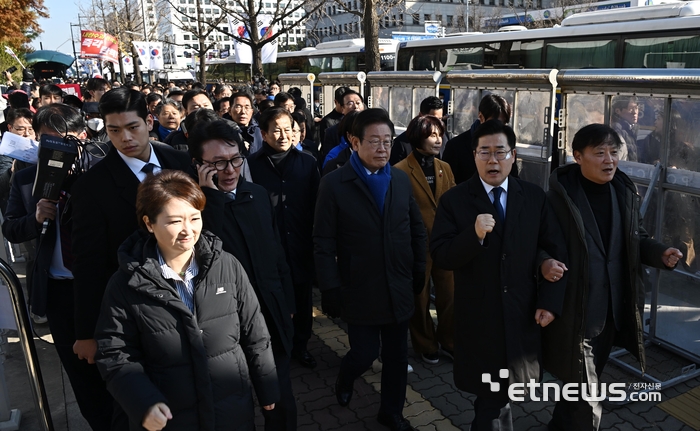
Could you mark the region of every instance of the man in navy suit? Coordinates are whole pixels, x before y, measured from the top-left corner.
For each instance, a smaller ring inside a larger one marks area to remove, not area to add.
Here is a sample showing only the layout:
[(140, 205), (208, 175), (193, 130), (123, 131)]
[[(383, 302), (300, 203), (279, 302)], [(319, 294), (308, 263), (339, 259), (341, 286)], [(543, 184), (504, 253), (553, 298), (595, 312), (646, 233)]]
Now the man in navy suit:
[(75, 294), (76, 341), (73, 349), (79, 358), (93, 363), (97, 346), (93, 336), (102, 299), (108, 280), (118, 268), (117, 251), (122, 242), (137, 229), (135, 202), (138, 186), (146, 177), (148, 173), (157, 173), (162, 169), (176, 169), (193, 173), (187, 153), (175, 150), (168, 146), (149, 143), (149, 132), (153, 124), (148, 112), (145, 95), (129, 88), (121, 87), (106, 93), (100, 100), (100, 111), (113, 148), (102, 161), (80, 178), (73, 188), (73, 224), (72, 237), (75, 260), (73, 267)]
[[(29, 285), (30, 306), (33, 313), (41, 316), (46, 315), (57, 353), (68, 376), (82, 414), (94, 431), (109, 430), (113, 411), (113, 401), (96, 367), (79, 359), (72, 350), (75, 339), (73, 308), (74, 286), (71, 261), (72, 257), (70, 242), (70, 181), (65, 181), (60, 202), (33, 198), (32, 193), (37, 167), (31, 166), (17, 172), (14, 176), (2, 230), (5, 237), (13, 243), (37, 240), (36, 262), (28, 271), (32, 272)], [(51, 135), (61, 137), (69, 135), (82, 140), (86, 137), (86, 125), (79, 111), (69, 106), (61, 104), (51, 104), (39, 108), (31, 126), (41, 135)], [(43, 226), (46, 219), (50, 221), (45, 231)]]

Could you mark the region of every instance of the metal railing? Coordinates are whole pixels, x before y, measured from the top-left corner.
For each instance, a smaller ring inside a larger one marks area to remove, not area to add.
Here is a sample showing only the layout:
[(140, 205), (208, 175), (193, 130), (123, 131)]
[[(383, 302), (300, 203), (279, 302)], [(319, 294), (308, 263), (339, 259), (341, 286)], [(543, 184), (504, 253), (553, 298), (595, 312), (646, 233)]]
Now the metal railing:
[(40, 368), (39, 361), (35, 345), (34, 345), (30, 319), (20, 281), (15, 273), (5, 260), (0, 259), (0, 275), (8, 288), (13, 309), (21, 346), (25, 357), (27, 369), (30, 380), (32, 392), (36, 406), (39, 411), (39, 421), (41, 425), (41, 430), (46, 431), (54, 431), (49, 404)]

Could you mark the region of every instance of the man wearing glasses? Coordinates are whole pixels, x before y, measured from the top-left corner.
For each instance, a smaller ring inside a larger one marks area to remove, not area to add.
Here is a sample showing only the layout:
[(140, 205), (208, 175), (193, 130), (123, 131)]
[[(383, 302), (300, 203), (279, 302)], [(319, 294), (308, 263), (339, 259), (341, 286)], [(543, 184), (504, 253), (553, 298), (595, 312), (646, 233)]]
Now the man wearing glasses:
[(263, 140), (261, 132), (257, 122), (253, 117), (254, 111), (254, 104), (253, 97), (247, 93), (240, 92), (231, 96), (232, 103), (229, 112), (230, 118), (237, 123), (241, 130), (245, 143), (245, 147), (239, 150), (245, 155), (254, 153), (261, 149)]
[(241, 138), (225, 119), (196, 125), (188, 140), (189, 151), (197, 168), (199, 183), (207, 199), (205, 208), (202, 214), (204, 227), (218, 236), (222, 241), (224, 250), (234, 255), (242, 264), (256, 293), (271, 336), (281, 395), (280, 399), (273, 410), (263, 410), (266, 431), (295, 431), (297, 411), (289, 373), (294, 329), (291, 317), (295, 311), (295, 299), (291, 275), (280, 240), (267, 190), (261, 186), (247, 181), (240, 175), (244, 157), (240, 154)]
[(540, 381), (542, 375), (540, 330), (561, 315), (565, 290), (565, 245), (562, 232), (541, 188), (509, 175), (516, 160), (516, 138), (512, 129), (497, 120), (489, 120), (478, 127), (472, 137), (477, 174), (443, 194), (438, 205), (430, 241), (430, 249), (434, 265), (454, 272), (455, 295), (454, 306), (455, 321), (454, 356), (454, 378), (457, 388), (476, 395), (471, 430), (476, 431), (508, 431), (513, 429), (508, 390), (510, 384)]
[[(343, 102), (342, 107), (344, 116), (353, 111), (363, 111), (365, 106), (361, 95), (353, 90), (348, 89), (343, 96)], [(338, 124), (332, 126), (325, 130), (325, 133), (321, 148), (321, 152), (324, 156), (328, 154), (328, 152), (340, 144), (339, 122)]]
[(322, 178), (318, 195), (313, 229), (315, 260), (323, 311), (331, 317), (341, 317), (348, 325), (348, 335), (351, 348), (342, 360), (335, 388), (338, 404), (346, 407), (352, 399), (354, 381), (370, 367), (381, 351), (382, 364), (381, 393), (378, 422), (392, 430), (409, 431), (414, 429), (402, 415), (406, 395), (408, 322), (414, 311), (414, 295), (422, 291), (425, 278), (426, 250), (427, 238), (419, 208), (413, 197), (411, 183), (406, 173), (388, 165), (394, 131), (393, 124), (383, 109), (370, 109), (360, 113), (353, 124), (352, 143), (354, 151), (348, 163)]

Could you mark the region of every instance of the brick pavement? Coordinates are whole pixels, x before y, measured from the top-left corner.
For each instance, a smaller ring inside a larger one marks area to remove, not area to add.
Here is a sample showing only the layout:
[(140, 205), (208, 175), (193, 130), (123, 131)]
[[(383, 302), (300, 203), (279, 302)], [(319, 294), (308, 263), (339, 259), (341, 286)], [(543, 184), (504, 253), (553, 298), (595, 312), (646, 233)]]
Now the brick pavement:
[[(320, 312), (320, 294), (315, 290), (314, 297), (315, 304), (314, 333), (309, 343), (309, 349), (319, 362), (313, 371), (292, 363), (292, 379), (298, 403), (298, 417), (299, 431), (326, 430), (370, 431), (385, 430), (375, 419), (379, 403), (381, 363), (376, 362), (371, 370), (355, 383), (355, 392), (349, 408), (338, 406), (334, 394), (334, 384), (341, 359), (349, 347), (344, 324), (338, 319), (329, 319)], [(452, 379), (452, 363), (443, 357), (438, 365), (424, 365), (411, 350), (409, 340), (409, 363), (415, 368), (408, 378), (407, 402), (403, 413), (419, 431), (467, 430), (473, 417), (473, 396), (455, 389)], [(692, 429), (656, 407), (654, 402), (638, 402), (620, 406), (605, 407), (601, 430), (631, 431), (636, 430), (689, 431)], [(81, 431), (87, 429), (79, 414), (69, 386), (56, 371), (58, 360), (52, 347), (38, 342), (39, 350), (57, 430)], [(17, 341), (9, 345), (12, 356), (5, 363), (12, 408), (21, 408), (23, 417), (21, 430), (37, 431), (36, 414), (27, 384), (26, 368)], [(553, 402), (525, 402), (512, 405), (516, 431), (544, 431), (553, 409)], [(668, 378), (687, 362), (668, 352), (652, 347), (649, 351), (650, 374)], [(661, 391), (664, 401), (700, 385), (700, 377)], [(634, 382), (640, 380), (613, 366), (607, 366), (604, 380), (610, 382)], [(262, 418), (259, 413), (256, 422), (262, 430)]]

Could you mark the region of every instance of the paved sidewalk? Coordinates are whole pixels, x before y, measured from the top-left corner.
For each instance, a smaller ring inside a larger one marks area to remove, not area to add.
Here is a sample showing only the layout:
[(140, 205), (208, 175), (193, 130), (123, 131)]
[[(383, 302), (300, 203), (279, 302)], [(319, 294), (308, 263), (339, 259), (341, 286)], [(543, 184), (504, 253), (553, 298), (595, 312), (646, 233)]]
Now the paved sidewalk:
[[(299, 409), (298, 422), (300, 431), (361, 430), (387, 430), (375, 421), (379, 403), (381, 363), (376, 362), (371, 370), (355, 383), (355, 392), (349, 407), (343, 408), (337, 404), (334, 393), (334, 385), (341, 358), (349, 348), (345, 326), (339, 319), (329, 319), (320, 312), (320, 294), (316, 291), (314, 295), (314, 334), (309, 344), (309, 349), (318, 361), (318, 366), (311, 370), (292, 364), (292, 378)], [(406, 406), (403, 413), (415, 427), (421, 431), (446, 430), (467, 430), (473, 417), (473, 396), (458, 390), (453, 386), (452, 365), (449, 359), (442, 357), (438, 365), (427, 365), (418, 360), (409, 345), (409, 361), (415, 371), (409, 375)], [(79, 412), (67, 380), (52, 346), (36, 340), (56, 430), (90, 431)], [(690, 431), (692, 429), (656, 407), (654, 402), (639, 402), (605, 409), (601, 430), (631, 431), (635, 430)], [(40, 428), (29, 387), (24, 358), (16, 338), (11, 340), (8, 349), (10, 354), (5, 363), (5, 372), (12, 408), (19, 408), (22, 413), (21, 430), (34, 431)], [(545, 431), (553, 406), (553, 402), (525, 402), (513, 404), (515, 430)], [(686, 363), (668, 352), (653, 347), (649, 352), (650, 374), (670, 376)], [(700, 377), (662, 391), (664, 401), (700, 385)], [(610, 365), (606, 369), (605, 380), (609, 382), (635, 382), (639, 380)], [(258, 413), (257, 419), (258, 429), (262, 429), (262, 416)], [(36, 328), (42, 337), (47, 330), (45, 326)]]

